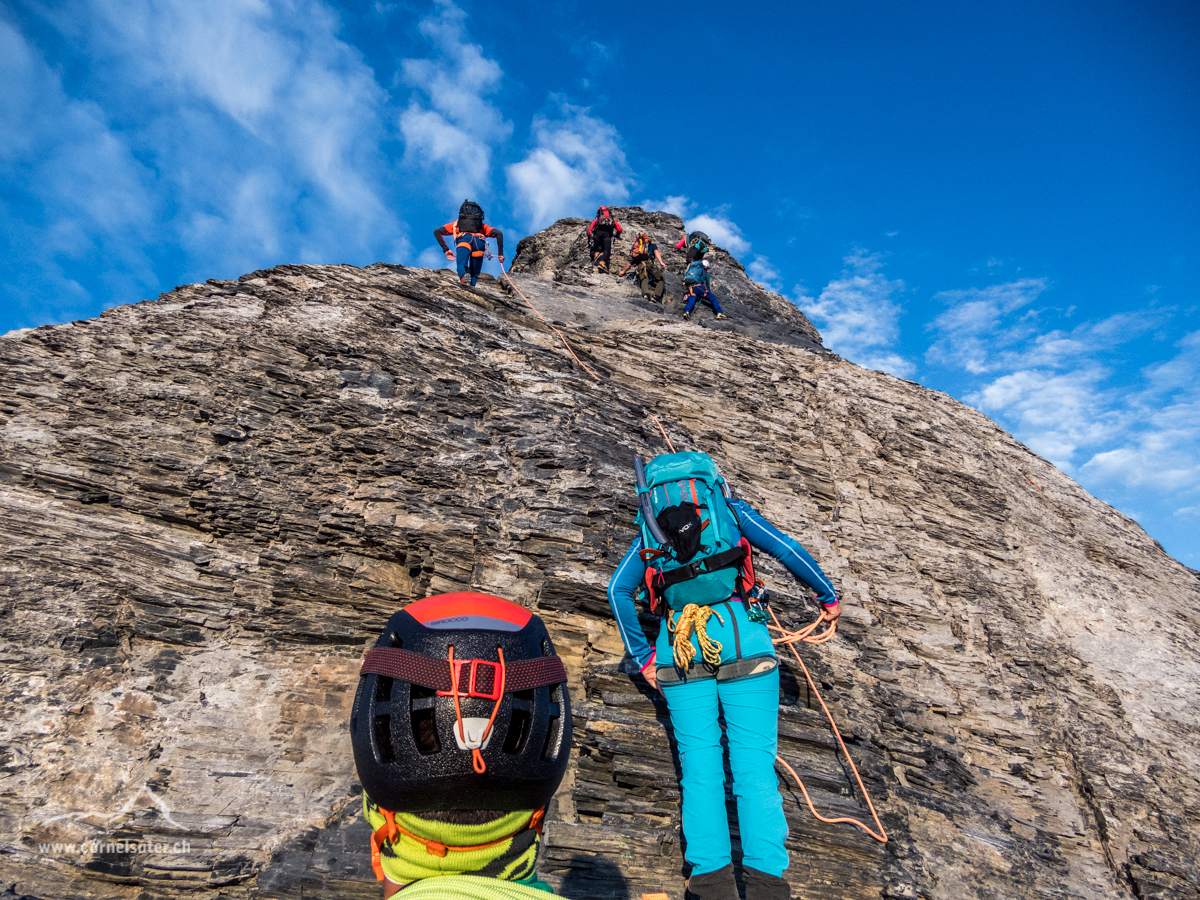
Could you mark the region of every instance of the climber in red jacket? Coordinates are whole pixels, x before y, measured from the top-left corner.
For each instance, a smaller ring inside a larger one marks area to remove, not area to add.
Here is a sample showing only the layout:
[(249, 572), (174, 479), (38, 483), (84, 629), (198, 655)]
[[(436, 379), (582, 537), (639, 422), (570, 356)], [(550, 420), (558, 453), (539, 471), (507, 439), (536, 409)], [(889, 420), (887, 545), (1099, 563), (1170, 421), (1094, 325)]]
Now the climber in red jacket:
[(588, 229), (591, 256), (593, 264), (601, 271), (607, 272), (611, 254), (611, 245), (615, 237), (620, 235), (622, 227), (616, 220), (607, 206), (600, 206)]

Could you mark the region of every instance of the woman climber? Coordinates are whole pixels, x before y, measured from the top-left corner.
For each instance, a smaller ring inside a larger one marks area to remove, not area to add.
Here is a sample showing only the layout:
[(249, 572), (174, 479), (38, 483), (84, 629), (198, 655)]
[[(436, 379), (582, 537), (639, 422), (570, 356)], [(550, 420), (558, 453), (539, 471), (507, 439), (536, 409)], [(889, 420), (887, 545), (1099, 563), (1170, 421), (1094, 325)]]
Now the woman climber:
[[(781, 876), (789, 865), (784, 843), (788, 831), (774, 769), (777, 746), (779, 671), (771, 636), (753, 599), (756, 589), (750, 554), (753, 547), (774, 557), (815, 594), (824, 607), (823, 620), (832, 621), (840, 615), (839, 600), (828, 578), (801, 544), (776, 529), (745, 501), (732, 499), (711, 458), (702, 453), (673, 453), (657, 457), (644, 467), (637, 458), (640, 530), (609, 583), (608, 596), (624, 645), (650, 685), (665, 695), (680, 757), (683, 829), (691, 871), (687, 895), (698, 900), (736, 900), (739, 896), (732, 866), (719, 716), (723, 713), (741, 837), (746, 900), (787, 900), (791, 890)], [(645, 590), (654, 611), (666, 618), (653, 649), (638, 624), (637, 596)]]

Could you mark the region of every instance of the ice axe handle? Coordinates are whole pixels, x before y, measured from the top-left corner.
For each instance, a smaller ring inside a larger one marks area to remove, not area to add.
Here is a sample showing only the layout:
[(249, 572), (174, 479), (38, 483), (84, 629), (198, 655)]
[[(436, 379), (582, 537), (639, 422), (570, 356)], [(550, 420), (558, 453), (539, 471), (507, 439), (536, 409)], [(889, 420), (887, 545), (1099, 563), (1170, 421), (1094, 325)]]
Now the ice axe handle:
[(665, 546), (668, 542), (657, 521), (653, 514), (650, 495), (646, 490), (647, 485), (642, 457), (634, 455), (633, 460), (637, 486), (639, 490), (639, 499), (643, 520), (651, 534), (660, 546)]

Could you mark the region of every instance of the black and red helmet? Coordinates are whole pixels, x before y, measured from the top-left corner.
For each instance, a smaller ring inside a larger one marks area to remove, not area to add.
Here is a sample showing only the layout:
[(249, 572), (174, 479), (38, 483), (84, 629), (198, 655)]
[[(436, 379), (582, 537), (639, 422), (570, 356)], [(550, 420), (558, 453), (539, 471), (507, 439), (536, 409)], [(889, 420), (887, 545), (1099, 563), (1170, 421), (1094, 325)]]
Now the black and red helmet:
[(541, 620), (524, 607), (490, 595), (455, 592), (420, 600), (395, 613), (363, 663), (351, 719), (351, 733), (357, 773), (369, 798), (384, 809), (407, 812), (454, 809), (531, 810), (545, 805), (558, 787), (568, 763), (573, 728), (564, 667)]

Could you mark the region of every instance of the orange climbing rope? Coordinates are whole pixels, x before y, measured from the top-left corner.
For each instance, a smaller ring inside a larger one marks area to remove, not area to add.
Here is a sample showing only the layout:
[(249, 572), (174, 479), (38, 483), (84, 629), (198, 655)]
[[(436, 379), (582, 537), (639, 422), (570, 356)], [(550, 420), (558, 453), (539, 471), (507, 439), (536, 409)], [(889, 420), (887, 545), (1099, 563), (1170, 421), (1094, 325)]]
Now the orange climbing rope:
[(672, 453), (676, 452), (674, 447), (661, 423), (658, 418), (651, 413), (647, 412), (647, 415), (655, 422), (663, 436), (668, 447)]
[[(829, 721), (832, 730), (857, 782), (878, 829), (878, 834), (859, 820), (847, 817), (829, 818), (820, 815), (816, 810), (802, 781), (791, 766), (780, 755), (775, 758), (790, 773), (802, 792), (813, 816), (821, 822), (829, 824), (848, 823), (857, 826), (879, 842), (888, 843), (888, 837), (858, 771), (832, 716), (795, 646), (799, 642), (821, 644), (830, 640), (836, 635), (836, 620), (827, 618), (824, 613), (809, 625), (797, 631), (789, 631), (783, 628), (773, 610), (769, 610), (775, 625), (768, 625), (769, 630), (778, 633), (779, 637), (772, 639), (773, 644), (788, 647), (803, 671), (810, 688), (816, 696)], [(576, 361), (596, 381), (602, 380), (584, 364), (574, 352), (566, 338), (555, 326), (548, 322), (516, 285), (501, 261), (500, 268), (512, 287), (538, 316), (541, 320), (552, 328)], [(676, 451), (659, 419), (647, 410), (646, 415), (655, 422), (672, 454)], [(827, 621), (830, 625), (825, 631), (817, 633), (821, 623)]]
[[(773, 610), (768, 606), (774, 625), (767, 625), (770, 630), (778, 633), (780, 637), (772, 639), (774, 644), (787, 646), (800, 666), (811, 690), (816, 696), (855, 778), (878, 829), (878, 834), (859, 820), (847, 817), (827, 818), (817, 812), (803, 783), (795, 771), (782, 757), (777, 755), (776, 759), (791, 775), (799, 787), (813, 816), (820, 821), (827, 824), (848, 823), (857, 826), (877, 841), (888, 843), (888, 837), (852, 758), (837, 726), (795, 644), (801, 642), (817, 644), (830, 640), (836, 632), (836, 619), (828, 619), (825, 613), (809, 625), (798, 631), (790, 632), (783, 628)], [(820, 634), (813, 634), (824, 620), (829, 622), (829, 628)]]
[(522, 298), (544, 323), (548, 325), (560, 338), (568, 351), (579, 365), (596, 381), (602, 380), (579, 359), (564, 336), (559, 329), (545, 319), (540, 312), (517, 287), (509, 275), (502, 262), (499, 262), (500, 268), (510, 284), (517, 293)]

